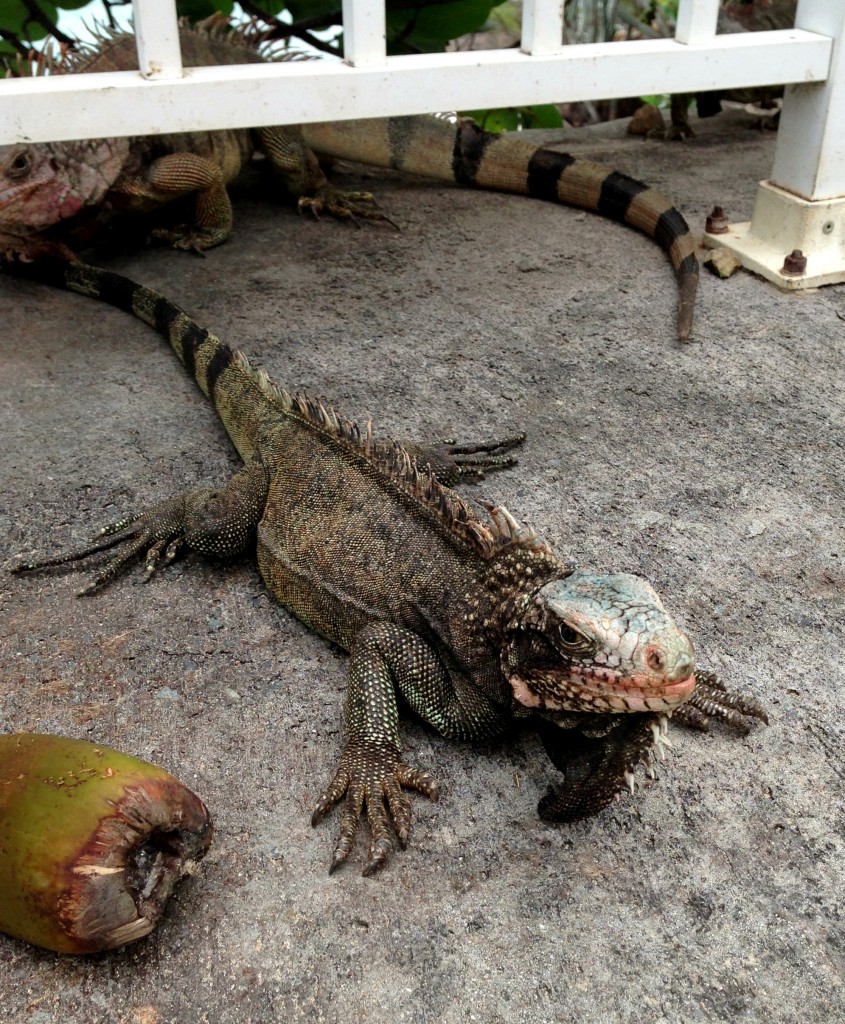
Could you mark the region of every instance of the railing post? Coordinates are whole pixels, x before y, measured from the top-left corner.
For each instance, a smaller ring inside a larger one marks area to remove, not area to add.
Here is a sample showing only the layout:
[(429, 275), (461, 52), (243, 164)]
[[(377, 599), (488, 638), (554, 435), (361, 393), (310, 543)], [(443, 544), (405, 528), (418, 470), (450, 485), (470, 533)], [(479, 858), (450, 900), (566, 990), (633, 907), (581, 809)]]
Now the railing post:
[(143, 77), (150, 79), (164, 79), (181, 78), (183, 69), (178, 31), (178, 21), (173, 0), (133, 0), (133, 18), (140, 71)]
[(796, 27), (830, 36), (835, 39), (829, 78), (826, 82), (809, 85), (801, 83), (786, 87), (780, 123), (774, 166), (771, 177), (772, 182), (811, 200), (828, 199), (845, 196), (845, 3), (829, 3), (825, 0), (800, 0), (796, 17)]
[[(732, 225), (726, 234), (704, 236), (707, 244), (724, 246), (735, 252), (745, 266), (788, 290), (845, 282), (845, 4), (828, 0), (799, 0), (795, 27), (833, 38), (833, 48), (827, 81), (786, 86), (772, 176), (758, 185), (751, 222)], [(784, 263), (786, 256), (798, 249), (805, 259)]]

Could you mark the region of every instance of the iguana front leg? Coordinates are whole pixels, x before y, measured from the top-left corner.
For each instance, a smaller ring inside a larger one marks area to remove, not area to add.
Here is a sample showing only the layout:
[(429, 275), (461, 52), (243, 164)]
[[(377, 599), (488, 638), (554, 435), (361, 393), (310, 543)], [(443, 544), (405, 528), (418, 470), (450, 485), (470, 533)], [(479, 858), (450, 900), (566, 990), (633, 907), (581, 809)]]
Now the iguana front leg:
[(223, 490), (197, 489), (167, 500), (139, 514), (126, 517), (101, 529), (91, 544), (64, 554), (13, 566), (11, 572), (21, 573), (78, 561), (98, 552), (120, 545), (125, 545), (78, 594), (88, 594), (115, 578), (140, 554), (146, 553), (146, 575), (148, 579), (159, 567), (169, 564), (184, 547), (213, 557), (230, 558), (243, 552), (254, 538), (267, 499), (268, 477), (263, 466), (255, 464), (246, 467), (232, 478)]
[(112, 188), (111, 194), (131, 209), (144, 209), (150, 204), (156, 206), (168, 203), (182, 196), (195, 193), (194, 217), (192, 224), (156, 229), (153, 233), (154, 237), (168, 242), (175, 248), (200, 252), (224, 242), (231, 233), (233, 218), (231, 203), (226, 187), (225, 177), (221, 167), (208, 158), (189, 152), (178, 152), (163, 156), (153, 161), (141, 176), (121, 176)]
[(400, 846), (406, 847), (411, 829), (411, 806), (401, 787), (412, 787), (435, 801), (438, 797), (438, 784), (430, 773), (412, 768), (401, 760), (396, 689), (415, 712), (446, 736), (472, 738), (496, 735), (504, 725), (501, 709), (480, 695), (461, 699), (450, 676), (435, 652), (414, 632), (386, 621), (367, 625), (355, 639), (351, 651), (346, 713), (350, 736), (333, 781), (319, 799), (311, 819), (315, 826), (334, 804), (346, 796), (336, 845), (330, 868), (331, 873), (347, 859), (353, 847), (364, 808), (371, 832), (370, 850), (363, 875), (370, 875), (385, 863), (393, 847), (388, 811)]
[(629, 714), (614, 716), (585, 715), (583, 724), (562, 728), (550, 720), (538, 720), (536, 727), (550, 760), (565, 775), (564, 784), (551, 788), (538, 804), (538, 814), (543, 819), (558, 822), (571, 822), (597, 814), (611, 803), (628, 780), (633, 780), (633, 771), (657, 743), (663, 742), (661, 716), (654, 714)]

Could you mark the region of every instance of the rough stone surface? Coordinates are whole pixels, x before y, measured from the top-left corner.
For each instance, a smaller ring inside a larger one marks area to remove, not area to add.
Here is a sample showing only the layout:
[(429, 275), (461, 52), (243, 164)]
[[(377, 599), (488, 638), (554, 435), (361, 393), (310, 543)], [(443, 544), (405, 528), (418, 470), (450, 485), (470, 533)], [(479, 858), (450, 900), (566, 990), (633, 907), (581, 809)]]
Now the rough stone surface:
[[(674, 342), (674, 282), (667, 262), (651, 242), (594, 216), (543, 203), (345, 169), (348, 186), (372, 188), (403, 230), (312, 221), (248, 192), (237, 201), (235, 237), (203, 260), (157, 249), (111, 259), (112, 266), (161, 290), (289, 387), (307, 390), (395, 435), (479, 437), (528, 431), (520, 467), (480, 485), (586, 567), (646, 574), (695, 641), (701, 662), (766, 702), (773, 722), (742, 740), (717, 727), (706, 736), (673, 730), (674, 749), (657, 776), (596, 819), (564, 828), (542, 823), (534, 809), (554, 773), (534, 738), (520, 734), (480, 749), (447, 741), (409, 721), (403, 735), (413, 763), (435, 770), (446, 790), (438, 805), (416, 799), (413, 843), (378, 878), (362, 879), (360, 849), (346, 869), (327, 877), (335, 821), (310, 829), (309, 810), (341, 753), (345, 657), (272, 605), (251, 563), (222, 568), (189, 557), (143, 587), (136, 573), (91, 598), (77, 599), (78, 573), (4, 578), (0, 590), (0, 729), (56, 732), (95, 739), (161, 763), (198, 791), (216, 816), (217, 840), (197, 876), (182, 886), (157, 932), (135, 947), (86, 959), (61, 958), (0, 936), (0, 1021), (9, 1024), (267, 1024), (274, 1021), (529, 1024), (575, 1020), (606, 1024), (730, 1021), (805, 1024), (845, 1019), (845, 868), (842, 671), (845, 576), (843, 474), (845, 289), (785, 295), (746, 272), (724, 281), (703, 275), (693, 344)], [(82, 298), (1, 279), (0, 556), (66, 547), (127, 510), (201, 483), (223, 481), (237, 461), (209, 406), (147, 327)], [(567, 147), (603, 160), (668, 191), (698, 231), (714, 202), (747, 220), (757, 182), (771, 168), (775, 138), (730, 115), (696, 125), (697, 139), (682, 145), (630, 140), (621, 124), (567, 138)]]

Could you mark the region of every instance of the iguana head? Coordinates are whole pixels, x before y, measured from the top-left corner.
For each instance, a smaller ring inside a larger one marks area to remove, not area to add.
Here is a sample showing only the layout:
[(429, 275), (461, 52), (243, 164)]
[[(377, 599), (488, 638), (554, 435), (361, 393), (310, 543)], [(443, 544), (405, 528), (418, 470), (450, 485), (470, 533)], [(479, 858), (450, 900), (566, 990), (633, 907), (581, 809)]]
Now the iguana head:
[(509, 625), (502, 665), (518, 702), (527, 707), (549, 710), (610, 713), (670, 711), (687, 700), (695, 687), (694, 652), (691, 642), (675, 625), (651, 585), (634, 575), (595, 575), (577, 571), (565, 578), (553, 580), (525, 600)]
[(120, 173), (130, 147), (126, 139), (102, 139), (89, 141), (10, 145), (0, 147), (0, 232), (6, 235), (26, 237), (76, 215), (85, 207), (100, 203)]

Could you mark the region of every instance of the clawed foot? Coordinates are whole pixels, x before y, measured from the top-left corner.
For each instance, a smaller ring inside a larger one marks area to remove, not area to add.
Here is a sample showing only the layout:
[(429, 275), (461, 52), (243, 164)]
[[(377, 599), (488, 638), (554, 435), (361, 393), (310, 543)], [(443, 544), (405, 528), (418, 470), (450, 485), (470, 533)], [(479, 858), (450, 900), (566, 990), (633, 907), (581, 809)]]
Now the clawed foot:
[(753, 698), (734, 691), (729, 691), (714, 673), (698, 670), (696, 674), (696, 685), (692, 695), (687, 702), (674, 710), (672, 719), (701, 730), (708, 730), (710, 719), (720, 720), (745, 734), (750, 732), (754, 720), (759, 720), (768, 725), (768, 719), (765, 709)]
[(437, 782), (430, 774), (410, 767), (401, 761), (398, 750), (392, 746), (351, 739), (343, 753), (338, 771), (332, 783), (321, 796), (312, 814), (311, 825), (317, 825), (333, 805), (345, 797), (340, 823), (338, 839), (329, 871), (333, 872), (347, 860), (354, 846), (363, 808), (370, 828), (371, 837), (368, 859), (363, 874), (368, 877), (385, 864), (394, 847), (388, 815), (388, 809), (397, 840), (403, 849), (407, 846), (411, 829), (411, 804), (400, 787), (412, 788), (437, 801), (439, 793)]
[(692, 128), (688, 123), (672, 123), (666, 128), (664, 137), (666, 141), (684, 141), (694, 138), (696, 134)]
[(517, 464), (517, 457), (505, 454), (523, 443), (526, 434), (522, 433), (507, 438), (470, 444), (458, 444), (453, 438), (426, 444), (402, 442), (403, 447), (413, 455), (419, 467), (427, 465), (443, 486), (452, 487), (465, 480), (479, 481), (485, 479), (486, 473), (507, 469)]
[(162, 227), (153, 229), (150, 236), (157, 241), (164, 242), (174, 249), (190, 252), (195, 255), (203, 256), (206, 250), (221, 244), (229, 237), (230, 228), (202, 228), (188, 224), (171, 227)]
[(300, 196), (298, 202), (300, 212), (309, 212), (317, 218), (326, 213), (339, 219), (349, 220), (358, 225), (358, 219), (385, 221), (400, 231), (398, 225), (389, 217), (380, 211), (372, 194), (368, 192), (341, 192), (328, 183), (318, 188), (312, 195)]
[(184, 498), (175, 498), (137, 516), (129, 516), (101, 528), (90, 544), (60, 555), (14, 565), (10, 570), (16, 574), (69, 564), (123, 544), (129, 545), (106, 563), (105, 567), (78, 592), (77, 596), (88, 595), (118, 576), (139, 554), (146, 551), (145, 582), (159, 569), (173, 561), (185, 543), (181, 527), (184, 509)]
[(117, 577), (129, 563), (145, 552), (146, 581), (160, 568), (169, 564), (184, 547), (219, 559), (237, 556), (254, 541), (256, 527), (263, 512), (268, 482), (266, 470), (259, 464), (251, 464), (240, 471), (222, 489), (200, 488), (178, 495), (136, 515), (130, 515), (101, 529), (90, 544), (62, 555), (14, 565), (10, 571), (19, 573), (68, 564), (120, 545), (125, 545), (78, 594), (88, 594)]

